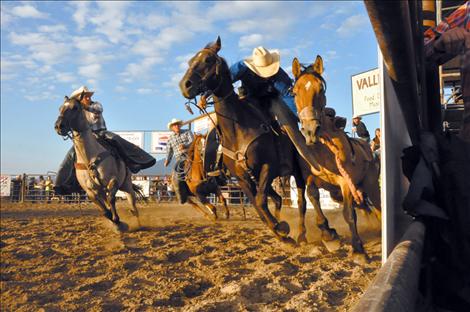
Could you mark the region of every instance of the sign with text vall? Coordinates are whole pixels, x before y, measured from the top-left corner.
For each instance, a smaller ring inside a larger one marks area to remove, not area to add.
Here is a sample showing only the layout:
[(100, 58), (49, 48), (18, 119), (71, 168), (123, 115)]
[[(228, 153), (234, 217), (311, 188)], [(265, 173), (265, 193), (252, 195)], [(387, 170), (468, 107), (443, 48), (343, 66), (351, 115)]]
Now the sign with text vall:
[(381, 91), (379, 75), (379, 69), (374, 69), (369, 71), (355, 75), (351, 76), (352, 89), (353, 115), (360, 115), (360, 116), (373, 113), (376, 113), (380, 111), (380, 101)]

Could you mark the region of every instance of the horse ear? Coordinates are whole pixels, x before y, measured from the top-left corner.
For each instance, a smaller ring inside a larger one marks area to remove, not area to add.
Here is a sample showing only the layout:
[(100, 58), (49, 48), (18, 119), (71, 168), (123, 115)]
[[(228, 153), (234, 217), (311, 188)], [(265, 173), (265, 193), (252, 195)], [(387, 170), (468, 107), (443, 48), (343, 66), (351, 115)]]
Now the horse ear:
[(214, 44), (213, 43), (213, 48), (216, 53), (218, 53), (220, 51), (221, 47), (221, 40), (220, 36), (218, 36)]
[(300, 76), (301, 72), (301, 67), (300, 63), (297, 58), (294, 58), (293, 62), (292, 63), (292, 72), (294, 76), (296, 79)]
[(321, 75), (322, 74), (324, 70), (322, 57), (319, 55), (317, 55), (315, 62), (313, 65), (313, 67), (314, 71)]
[(66, 94), (64, 97), (64, 101), (69, 101), (69, 98)]

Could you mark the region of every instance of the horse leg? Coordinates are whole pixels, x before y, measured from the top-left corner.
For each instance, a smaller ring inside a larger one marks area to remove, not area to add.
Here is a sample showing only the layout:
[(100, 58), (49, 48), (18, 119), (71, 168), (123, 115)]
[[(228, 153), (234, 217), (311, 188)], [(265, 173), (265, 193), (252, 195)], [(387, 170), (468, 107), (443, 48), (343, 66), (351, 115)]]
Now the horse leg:
[(282, 197), (273, 189), (271, 185), (269, 185), (268, 190), (268, 194), (274, 202), (275, 204), (275, 210), (274, 215), (275, 213), (275, 218), (279, 220), (280, 218), (281, 209), (282, 205)]
[(112, 215), (112, 220), (115, 224), (119, 224), (120, 223), (120, 219), (117, 213), (116, 207), (115, 202), (116, 204), (116, 198), (115, 196), (118, 189), (117, 180), (114, 176), (109, 182), (106, 188), (107, 189), (106, 200), (106, 201), (110, 208)]
[(299, 213), (299, 222), (298, 227), (299, 233), (297, 239), (297, 243), (300, 244), (305, 244), (307, 243), (306, 232), (305, 220), (307, 205), (305, 197), (305, 187), (303, 179), (301, 181), (298, 176), (294, 176), (296, 180), (297, 192), (297, 201)]
[(369, 262), (369, 259), (364, 249), (363, 244), (359, 236), (357, 229), (357, 218), (352, 202), (353, 200), (352, 195), (346, 183), (343, 183), (342, 187), (343, 203), (343, 216), (349, 227), (352, 237), (353, 261), (359, 264), (364, 264)]
[(268, 208), (267, 201), (267, 197), (268, 189), (272, 182), (272, 178), (270, 173), (269, 164), (263, 164), (260, 171), (258, 184), (258, 188), (257, 193), (255, 197), (255, 208), (260, 210), (260, 213), (263, 214), (268, 226), (280, 240), (287, 243), (296, 244), (294, 240), (288, 237), (290, 231), (289, 224), (284, 221), (280, 222), (272, 216)]
[(367, 194), (374, 207), (371, 209), (373, 213), (379, 222), (381, 221), (381, 201), (380, 190), (378, 182), (379, 175), (375, 166), (368, 166), (371, 168), (367, 171), (370, 172), (366, 176), (363, 182), (363, 188)]
[(103, 211), (103, 216), (111, 221), (112, 221), (112, 215), (111, 211), (107, 208), (105, 203), (100, 199), (98, 197), (96, 193), (88, 192), (87, 191), (87, 195), (89, 199)]
[(121, 186), (120, 190), (124, 192), (126, 195), (127, 200), (131, 208), (129, 210), (130, 213), (137, 218), (138, 225), (140, 226), (140, 220), (139, 216), (140, 216), (136, 203), (136, 192), (131, 181), (129, 171), (126, 177), (125, 183)]
[[(188, 196), (187, 199), (187, 203), (188, 203), (194, 208), (198, 211), (202, 213), (206, 218), (212, 221), (214, 221), (217, 219), (217, 215), (208, 207), (204, 205), (206, 207), (202, 208), (199, 204), (203, 205), (203, 203), (201, 203), (197, 197), (193, 196)], [(206, 208), (207, 208), (212, 212), (210, 213), (208, 212)], [(215, 206), (214, 209), (215, 211)]]
[(217, 185), (216, 190), (216, 194), (219, 199), (221, 202), (225, 210), (225, 214), (227, 220), (228, 219), (230, 218), (230, 212), (227, 205), (227, 201), (226, 200), (222, 194), (221, 190)]

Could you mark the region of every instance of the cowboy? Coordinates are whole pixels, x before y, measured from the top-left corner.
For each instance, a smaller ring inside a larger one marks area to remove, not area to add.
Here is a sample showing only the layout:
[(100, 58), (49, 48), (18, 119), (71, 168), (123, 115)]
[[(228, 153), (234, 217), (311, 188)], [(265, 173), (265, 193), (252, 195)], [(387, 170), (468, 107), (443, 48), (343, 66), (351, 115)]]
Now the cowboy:
[(187, 156), (187, 151), (193, 140), (193, 133), (189, 130), (181, 130), (182, 120), (174, 118), (168, 123), (167, 128), (173, 132), (168, 139), (167, 148), (167, 153), (164, 165), (166, 167), (168, 166), (174, 156), (176, 160), (174, 167), (172, 181), (174, 190), (181, 203), (185, 203), (186, 199), (182, 193), (182, 189), (185, 185), (185, 174), (184, 169)]
[(361, 121), (362, 117), (358, 115), (354, 115), (352, 121), (353, 119), (353, 123), (352, 132), (357, 134), (358, 138), (368, 143), (370, 142), (370, 135), (365, 124)]
[(263, 103), (267, 102), (268, 106), (269, 115), (278, 122), (281, 127), (287, 134), (301, 156), (312, 166), (316, 167), (316, 161), (308, 150), (305, 139), (300, 132), (298, 126), (298, 121), (294, 99), (291, 90), (293, 82), (286, 72), (280, 66), (280, 53), (276, 50), (268, 50), (261, 46), (254, 49), (251, 56), (234, 64), (230, 68), (232, 78), (232, 82), (241, 81), (243, 89), (247, 94), (247, 97), (256, 99)]
[[(119, 136), (107, 130), (105, 121), (102, 114), (103, 110), (101, 103), (90, 100), (94, 92), (89, 90), (86, 86), (82, 86), (71, 93), (69, 99), (78, 99), (84, 110), (85, 116), (93, 133), (101, 143), (110, 144), (124, 161), (133, 174), (142, 169), (148, 168), (154, 165), (156, 161), (153, 157), (135, 145), (123, 139)], [(54, 189), (57, 194), (64, 195), (76, 192), (80, 192), (81, 188), (76, 178), (74, 164), (76, 158), (74, 146), (72, 147), (67, 154), (58, 171), (56, 179), (56, 184)]]
[[(292, 80), (288, 75), (280, 66), (280, 55), (278, 51), (274, 50), (268, 50), (261, 46), (254, 49), (251, 56), (234, 64), (230, 67), (231, 77), (233, 83), (240, 80), (242, 84), (243, 96), (262, 104), (268, 104), (267, 110), (272, 118), (276, 120), (292, 142), (301, 156), (313, 167), (317, 167), (317, 162), (309, 151), (305, 139), (299, 130), (295, 102), (291, 92), (292, 84)], [(206, 92), (201, 98), (197, 106), (205, 107), (206, 103), (206, 98), (211, 94)], [(252, 106), (254, 112), (265, 122), (266, 116), (256, 107)]]

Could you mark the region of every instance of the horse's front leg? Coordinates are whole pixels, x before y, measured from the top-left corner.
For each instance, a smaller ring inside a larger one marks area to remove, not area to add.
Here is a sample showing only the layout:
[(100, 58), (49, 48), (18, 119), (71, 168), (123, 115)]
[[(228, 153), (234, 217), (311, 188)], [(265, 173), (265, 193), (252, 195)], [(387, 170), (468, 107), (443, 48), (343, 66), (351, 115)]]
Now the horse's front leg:
[(259, 210), (264, 217), (268, 226), (281, 241), (295, 245), (297, 243), (292, 239), (288, 237), (290, 230), (289, 224), (285, 221), (279, 222), (270, 212), (268, 208), (267, 201), (267, 196), (268, 190), (271, 185), (272, 181), (270, 170), (268, 164), (262, 164), (259, 176), (258, 188), (257, 193), (255, 199), (255, 208)]
[(114, 176), (109, 182), (106, 188), (106, 201), (108, 204), (112, 214), (112, 221), (116, 224), (118, 225), (120, 223), (120, 219), (117, 213), (116, 206), (116, 193), (118, 189), (118, 185), (117, 180)]
[(221, 202), (225, 210), (225, 214), (227, 220), (228, 219), (230, 218), (230, 212), (227, 205), (227, 201), (223, 195), (221, 191), (220, 187), (217, 186), (216, 189), (216, 194), (219, 199)]
[(268, 194), (274, 202), (275, 204), (275, 208), (274, 215), (275, 213), (275, 218), (279, 220), (280, 218), (282, 203), (282, 197), (273, 189), (272, 185), (269, 185), (268, 188)]
[(341, 187), (343, 198), (343, 216), (345, 220), (348, 224), (352, 237), (353, 261), (359, 264), (364, 264), (369, 262), (369, 259), (366, 253), (361, 240), (358, 233), (357, 228), (357, 217), (353, 205), (353, 197), (347, 184), (343, 183)]

